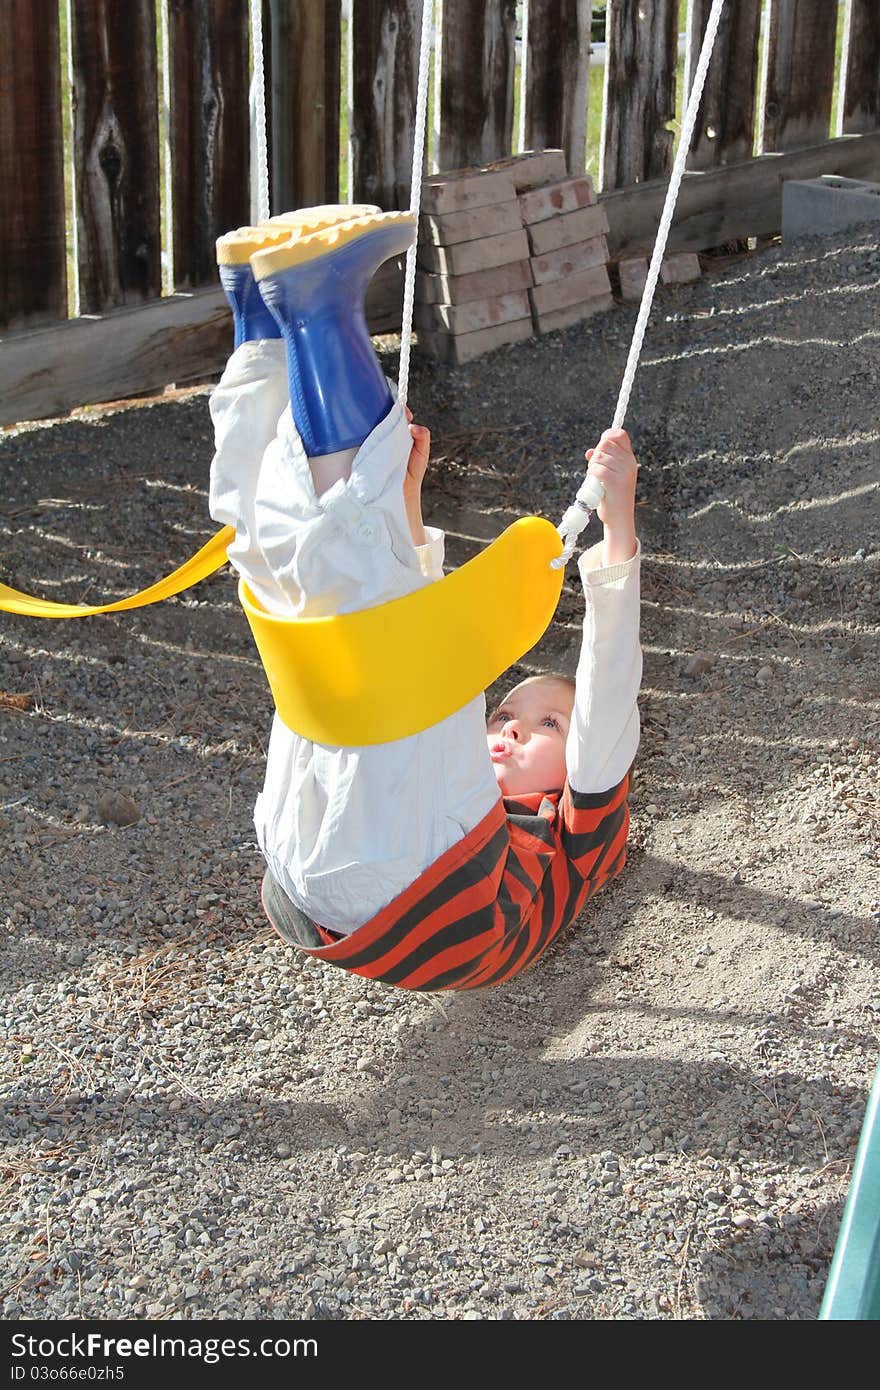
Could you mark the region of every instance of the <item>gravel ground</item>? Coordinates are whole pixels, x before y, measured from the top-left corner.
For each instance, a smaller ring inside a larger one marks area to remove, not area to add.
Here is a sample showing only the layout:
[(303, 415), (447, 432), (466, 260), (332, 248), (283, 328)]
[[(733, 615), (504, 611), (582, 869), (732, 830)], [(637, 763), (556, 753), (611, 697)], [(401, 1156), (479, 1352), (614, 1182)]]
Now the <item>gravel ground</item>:
[[(0, 1303), (3, 1318), (814, 1319), (819, 1308), (878, 1049), (877, 927), (880, 923), (877, 663), (880, 252), (871, 230), (715, 263), (698, 286), (660, 292), (627, 420), (642, 462), (639, 515), (645, 548), (643, 728), (629, 869), (534, 970), (496, 992), (428, 997), (395, 992), (296, 957), (263, 924), (251, 808), (260, 784), (271, 707), (228, 570), (181, 598), (136, 614), (67, 624), (4, 618), (0, 632), (0, 833), (2, 837), (2, 1224)], [(205, 495), (211, 444), (205, 392), (192, 392), (0, 435), (0, 509), (6, 582), (70, 600), (120, 596), (166, 571), (211, 534)], [(436, 440), (427, 514), (448, 529), (456, 562), (516, 513), (535, 507), (556, 519), (576, 486), (582, 452), (611, 416), (635, 314), (621, 307), (577, 327), (453, 370), (415, 361), (410, 401)], [(521, 670), (575, 662), (579, 601), (570, 578), (554, 629)]]

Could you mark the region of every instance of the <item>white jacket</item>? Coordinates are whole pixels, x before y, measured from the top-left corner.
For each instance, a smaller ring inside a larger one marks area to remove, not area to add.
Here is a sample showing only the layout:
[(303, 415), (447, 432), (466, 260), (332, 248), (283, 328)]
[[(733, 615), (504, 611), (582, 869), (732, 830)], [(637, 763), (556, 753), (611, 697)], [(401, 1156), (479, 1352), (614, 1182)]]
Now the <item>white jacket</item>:
[[(444, 533), (429, 528), (427, 545), (413, 548), (403, 501), (402, 485), (411, 443), (405, 415), (397, 404), (358, 450), (349, 479), (316, 496), (307, 459), (290, 415), (283, 344), (264, 341), (242, 345), (233, 355), (210, 401), (216, 440), (210, 487), (210, 515), (237, 530), (229, 558), (268, 610), (281, 615), (314, 616), (377, 605), (443, 577)], [(372, 747), (338, 748), (315, 744), (290, 731), (275, 715), (269, 747), (265, 783), (254, 812), (258, 841), (272, 873), (291, 898), (311, 919), (348, 933), (370, 919), (485, 816), (500, 796), (487, 747), (483, 695), (439, 724), (408, 738)], [(625, 564), (591, 572), (580, 562), (586, 605), (575, 706), (566, 748), (569, 781), (579, 791), (605, 791), (621, 779), (635, 756), (639, 735), (636, 701), (642, 673), (639, 640), (639, 555)]]

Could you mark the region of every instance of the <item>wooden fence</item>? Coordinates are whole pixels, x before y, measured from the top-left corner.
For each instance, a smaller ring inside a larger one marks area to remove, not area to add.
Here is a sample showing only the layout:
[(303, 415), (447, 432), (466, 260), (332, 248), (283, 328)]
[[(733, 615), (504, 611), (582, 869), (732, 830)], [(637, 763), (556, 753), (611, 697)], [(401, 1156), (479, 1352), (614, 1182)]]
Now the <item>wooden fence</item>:
[[(229, 346), (229, 324), (213, 261), (215, 237), (250, 218), (249, 0), (0, 0), (0, 425), (209, 375), (220, 368)], [(672, 249), (702, 249), (779, 230), (782, 180), (831, 172), (880, 179), (880, 2), (801, 0), (728, 0), (671, 241)], [(350, 0), (343, 10), (339, 0), (263, 0), (274, 211), (340, 198), (340, 131), (348, 126), (348, 199), (394, 208), (408, 205), (421, 0)], [(433, 169), (482, 164), (524, 148), (563, 147), (572, 174), (585, 168), (590, 90), (603, 71), (590, 63), (591, 0), (443, 0), (437, 6), (430, 154)], [(680, 0), (608, 0), (599, 178), (611, 225), (612, 257), (650, 247), (672, 158)], [(711, 0), (688, 0), (685, 88), (708, 14)], [(373, 306), (373, 327), (393, 328), (396, 301)], [(67, 321), (72, 297), (80, 315)]]

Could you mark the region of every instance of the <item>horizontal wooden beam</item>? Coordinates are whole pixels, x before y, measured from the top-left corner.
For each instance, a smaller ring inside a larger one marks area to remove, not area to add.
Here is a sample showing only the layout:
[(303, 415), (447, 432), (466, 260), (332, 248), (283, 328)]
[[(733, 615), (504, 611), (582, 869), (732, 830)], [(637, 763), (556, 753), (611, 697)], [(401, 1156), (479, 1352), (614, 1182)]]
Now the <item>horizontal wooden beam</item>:
[[(880, 131), (838, 139), (788, 153), (762, 155), (756, 159), (701, 172), (685, 173), (668, 242), (671, 251), (698, 251), (721, 246), (734, 240), (771, 235), (781, 230), (782, 185), (785, 180), (814, 178), (826, 173), (877, 181), (880, 177)], [(651, 252), (667, 187), (667, 179), (610, 191), (601, 197), (609, 222), (609, 252), (613, 260)]]
[[(223, 291), (214, 288), (189, 294), (177, 294), (141, 306), (75, 319), (52, 327), (12, 334), (0, 341), (0, 426), (61, 416), (80, 406), (118, 400), (220, 375), (232, 346), (232, 320)], [(387, 333), (400, 331), (403, 290), (403, 261), (401, 257), (380, 270), (367, 294), (367, 317), (372, 333)]]
[[(161, 391), (165, 386), (220, 376), (232, 342), (231, 318), (221, 290), (209, 289), (72, 321), (54, 327), (13, 334), (0, 341), (0, 425), (64, 415), (75, 407)], [(741, 239), (773, 234), (781, 229), (782, 184), (785, 180), (812, 178), (825, 173), (880, 181), (880, 132), (870, 132), (783, 154), (769, 154), (743, 163), (685, 175), (669, 241), (670, 251), (700, 251)], [(601, 197), (609, 219), (609, 249), (613, 259), (651, 251), (666, 189), (665, 180), (612, 191)], [(367, 296), (367, 321), (373, 333), (391, 333), (400, 329), (403, 274), (402, 258), (381, 269)]]
[(137, 394), (158, 391), (171, 383), (183, 384), (221, 371), (232, 341), (231, 316), (222, 290), (213, 289), (189, 294), (178, 294), (140, 306), (75, 319), (54, 327), (9, 336), (0, 342), (0, 425), (63, 415), (79, 406), (128, 398)]

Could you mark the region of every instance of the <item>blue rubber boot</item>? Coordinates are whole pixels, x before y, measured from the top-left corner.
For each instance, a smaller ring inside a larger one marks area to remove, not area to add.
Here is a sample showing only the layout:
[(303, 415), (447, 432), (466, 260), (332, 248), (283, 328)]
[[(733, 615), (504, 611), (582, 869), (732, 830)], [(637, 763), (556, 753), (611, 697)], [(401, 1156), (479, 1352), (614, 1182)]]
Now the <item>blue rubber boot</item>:
[(392, 407), (393, 398), (368, 333), (363, 302), (370, 280), (384, 260), (406, 251), (415, 238), (415, 220), (410, 213), (390, 212), (356, 218), (256, 253), (251, 261), (261, 295), (275, 317), (286, 343), (292, 413), (307, 455), (311, 458), (359, 447)]
[(243, 342), (263, 339), (276, 339), (281, 336), (277, 323), (266, 306), (258, 289), (250, 266), (234, 266), (220, 265), (219, 270), (220, 280), (233, 313), (234, 335), (234, 348), (238, 348)]
[(216, 248), (220, 280), (232, 310), (234, 327), (234, 347), (238, 348), (243, 342), (264, 339), (276, 339), (281, 336), (277, 321), (267, 309), (254, 278), (249, 259), (255, 252), (363, 215), (380, 211), (375, 205), (330, 204), (300, 209), (278, 215), (259, 225), (241, 227), (218, 238)]
[(250, 256), (259, 249), (282, 242), (290, 237), (290, 230), (282, 228), (241, 227), (217, 239), (216, 248), (219, 276), (233, 315), (234, 345), (236, 349), (244, 342), (262, 339), (276, 339), (280, 337), (278, 325), (265, 304), (256, 283), (250, 263)]

